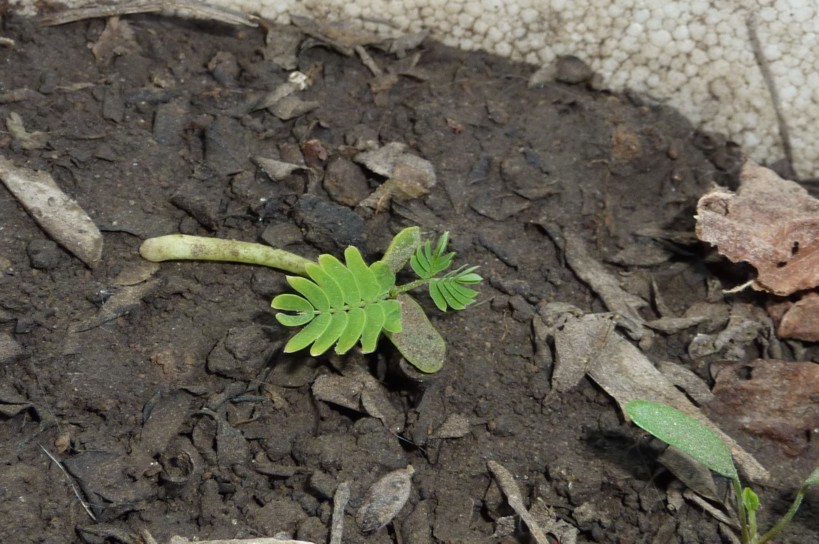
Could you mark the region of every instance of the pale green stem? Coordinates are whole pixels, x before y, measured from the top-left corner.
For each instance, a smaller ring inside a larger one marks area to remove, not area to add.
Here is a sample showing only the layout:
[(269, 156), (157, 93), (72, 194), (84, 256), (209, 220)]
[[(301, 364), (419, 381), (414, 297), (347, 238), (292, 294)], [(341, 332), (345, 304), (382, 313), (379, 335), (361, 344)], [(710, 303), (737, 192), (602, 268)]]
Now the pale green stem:
[(756, 536), (750, 534), (745, 508), (742, 495), (742, 486), (740, 480), (737, 478), (732, 478), (732, 482), (737, 504), (738, 515), (740, 523), (741, 533), (741, 539), (744, 544), (753, 544), (752, 538)]
[(140, 248), (140, 254), (144, 259), (154, 262), (173, 260), (193, 260), (234, 262), (259, 265), (278, 269), (302, 276), (306, 276), (306, 265), (312, 261), (290, 252), (255, 243), (224, 239), (178, 234), (172, 234), (144, 240)]
[(799, 491), (787, 513), (768, 531), (758, 540), (759, 544), (764, 544), (779, 533), (792, 519), (796, 513), (809, 486), (803, 486)]
[(428, 283), (430, 279), (419, 279), (413, 281), (409, 283), (398, 286), (394, 286), (390, 291), (390, 298), (396, 298), (399, 294), (404, 293)]

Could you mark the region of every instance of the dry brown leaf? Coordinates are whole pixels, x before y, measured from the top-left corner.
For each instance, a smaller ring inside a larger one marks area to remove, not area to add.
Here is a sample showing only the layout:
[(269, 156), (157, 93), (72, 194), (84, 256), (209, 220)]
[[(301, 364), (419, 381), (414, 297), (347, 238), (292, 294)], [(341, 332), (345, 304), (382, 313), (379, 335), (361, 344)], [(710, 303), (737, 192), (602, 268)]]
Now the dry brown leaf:
[(717, 399), (709, 405), (715, 412), (733, 420), (747, 431), (776, 440), (782, 443), (788, 454), (797, 455), (810, 445), (806, 435), (819, 426), (819, 402), (815, 397), (819, 387), (819, 364), (811, 362), (789, 362), (772, 359), (759, 359), (749, 363), (736, 363), (723, 368), (717, 376), (713, 392)]
[(755, 458), (720, 429), (689, 401), (685, 394), (672, 385), (640, 350), (613, 329), (610, 316), (598, 314), (589, 314), (579, 317), (572, 313), (555, 322), (554, 341), (557, 354), (552, 380), (555, 391), (565, 391), (572, 387), (572, 380), (579, 381), (584, 373), (597, 383), (604, 391), (615, 399), (626, 417), (624, 406), (631, 400), (645, 399), (670, 405), (698, 420), (707, 426), (727, 444), (738, 464), (752, 481), (762, 482), (768, 479), (769, 473)]
[(774, 320), (778, 323), (777, 334), (780, 338), (787, 338), (811, 342), (819, 342), (819, 292), (813, 291), (807, 293), (794, 303), (786, 301), (781, 304), (781, 308), (775, 308), (769, 307), (769, 312)]
[(116, 56), (132, 53), (139, 52), (140, 48), (133, 31), (128, 23), (117, 16), (108, 19), (106, 26), (96, 43), (91, 48), (92, 52), (98, 63), (105, 64), (109, 62)]
[(696, 232), (699, 239), (717, 246), (719, 253), (734, 262), (748, 262), (758, 270), (758, 276), (754, 283), (755, 288), (784, 296), (819, 285), (819, 201), (810, 196), (806, 190), (797, 183), (781, 178), (774, 172), (747, 159), (740, 173), (741, 186), (736, 194), (724, 189), (716, 189), (703, 196), (698, 203)]

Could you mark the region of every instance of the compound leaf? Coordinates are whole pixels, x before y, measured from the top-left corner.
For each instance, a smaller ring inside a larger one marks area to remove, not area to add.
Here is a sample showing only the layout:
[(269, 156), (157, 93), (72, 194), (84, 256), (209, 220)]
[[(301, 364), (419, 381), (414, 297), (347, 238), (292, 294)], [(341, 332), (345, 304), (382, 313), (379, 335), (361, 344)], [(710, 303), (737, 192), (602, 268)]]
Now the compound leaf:
[(306, 264), (306, 272), (310, 278), (288, 277), (289, 284), (301, 295), (285, 294), (276, 296), (271, 304), (274, 308), (293, 313), (278, 313), (275, 318), (285, 326), (305, 326), (302, 330), (292, 337), (285, 347), (287, 353), (310, 347), (311, 356), (319, 356), (335, 345), (337, 353), (345, 353), (360, 341), (364, 353), (373, 352), (382, 330), (396, 332), (401, 330), (400, 305), (394, 300), (388, 298), (395, 283), (395, 275), (385, 263), (377, 262), (370, 266), (366, 264), (357, 248), (351, 247), (345, 251), (346, 264), (329, 255), (320, 256), (317, 263)]

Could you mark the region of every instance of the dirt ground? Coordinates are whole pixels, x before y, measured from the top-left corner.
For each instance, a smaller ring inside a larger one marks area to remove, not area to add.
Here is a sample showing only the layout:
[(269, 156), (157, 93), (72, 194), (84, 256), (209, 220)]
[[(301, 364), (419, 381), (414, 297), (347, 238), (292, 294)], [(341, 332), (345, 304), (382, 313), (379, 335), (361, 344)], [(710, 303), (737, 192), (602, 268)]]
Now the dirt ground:
[[(528, 542), (524, 524), (515, 519), (486, 465), (492, 459), (514, 474), (527, 505), (541, 504), (577, 532), (577, 542), (636, 543), (730, 542), (717, 520), (691, 501), (668, 499), (681, 488), (656, 459), (661, 446), (624, 421), (615, 402), (587, 377), (563, 394), (552, 390), (553, 347), (534, 331), (549, 301), (573, 304), (585, 312), (606, 312), (606, 306), (565, 262), (566, 233), (579, 236), (593, 256), (632, 293), (652, 302), (640, 310), (646, 319), (659, 317), (662, 307), (680, 315), (701, 302), (762, 307), (754, 295), (726, 296), (719, 290), (747, 279), (747, 269), (727, 264), (693, 238), (695, 200), (714, 183), (735, 187), (739, 150), (714, 135), (699, 134), (679, 113), (639, 99), (554, 81), (528, 87), (533, 68), (479, 53), (467, 54), (426, 41), (403, 58), (367, 47), (374, 61), (391, 77), (376, 80), (360, 59), (315, 42), (299, 50), (291, 66), (274, 49), (303, 37), (294, 29), (272, 29), (269, 45), (262, 30), (151, 16), (134, 16), (107, 41), (102, 19), (49, 28), (6, 15), (0, 30), (13, 44), (0, 46), (0, 118), (19, 113), (28, 133), (46, 133), (29, 145), (0, 130), (0, 155), (20, 166), (45, 171), (90, 215), (105, 237), (102, 261), (92, 270), (51, 240), (4, 187), (0, 193), (0, 541), (8, 543), (144, 542), (148, 532), (161, 544), (176, 535), (199, 540), (271, 536), (282, 532), (304, 541), (328, 542), (335, 487), (350, 482), (344, 543)], [(357, 244), (369, 259), (378, 259), (395, 231), (416, 224), (430, 235), (448, 230), (459, 263), (481, 265), (480, 302), (462, 312), (439, 313), (425, 294), (417, 295), (449, 346), (443, 371), (423, 378), (401, 371), (394, 349), (384, 340), (376, 354), (336, 360), (280, 352), (290, 332), (277, 324), (269, 307), (272, 296), (289, 289), (280, 271), (238, 264), (172, 262), (150, 267), (137, 253), (144, 238), (178, 232), (273, 243), (310, 258)], [(713, 413), (706, 404), (702, 409), (774, 474), (770, 484), (761, 486), (763, 527), (786, 509), (794, 488), (819, 460), (816, 432), (807, 432), (785, 444), (740, 429), (741, 414)], [(722, 324), (705, 323), (669, 333), (658, 332), (639, 345), (653, 362), (677, 362), (713, 385), (710, 367), (725, 359), (748, 361), (765, 355), (774, 342), (788, 359), (817, 360), (815, 348), (765, 337), (766, 328), (706, 357), (691, 357), (688, 347), (695, 335), (721, 329)], [(434, 166), (437, 182), (428, 195), (368, 209), (356, 205), (385, 179), (351, 160), (367, 142), (401, 142)], [(319, 375), (335, 375), (347, 365), (362, 367), (378, 380), (399, 418), (397, 433), (374, 417), (315, 399), (310, 387)], [(380, 476), (411, 464), (415, 470), (408, 502), (389, 525), (373, 533), (361, 533), (354, 516), (367, 490)], [(294, 67), (314, 78), (297, 111), (275, 114), (258, 100), (283, 84)], [(782, 544), (819, 541), (819, 495), (812, 490)], [(274, 181), (253, 162), (259, 156), (308, 166)]]

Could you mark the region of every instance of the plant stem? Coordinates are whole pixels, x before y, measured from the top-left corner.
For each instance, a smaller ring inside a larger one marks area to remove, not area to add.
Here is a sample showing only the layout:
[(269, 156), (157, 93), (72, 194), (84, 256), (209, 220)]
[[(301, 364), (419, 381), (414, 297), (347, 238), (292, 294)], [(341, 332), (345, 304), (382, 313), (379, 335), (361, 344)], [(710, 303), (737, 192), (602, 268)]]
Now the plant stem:
[(398, 295), (409, 291), (426, 284), (429, 282), (429, 279), (418, 279), (406, 284), (395, 286), (390, 290), (390, 298), (394, 298)]
[(797, 511), (808, 488), (808, 486), (802, 486), (799, 490), (794, 500), (786, 514), (768, 531), (759, 539), (758, 544), (764, 544), (779, 533), (792, 519)]
[(140, 247), (140, 255), (147, 260), (154, 262), (173, 260), (197, 260), (245, 263), (271, 267), (302, 276), (306, 276), (306, 265), (312, 261), (290, 252), (255, 243), (224, 239), (175, 234), (146, 239)]
[(749, 529), (742, 493), (742, 486), (740, 481), (737, 477), (731, 479), (733, 485), (737, 506), (737, 510), (740, 523), (741, 533), (741, 539), (743, 544), (755, 544), (755, 539), (756, 535), (751, 535)]

